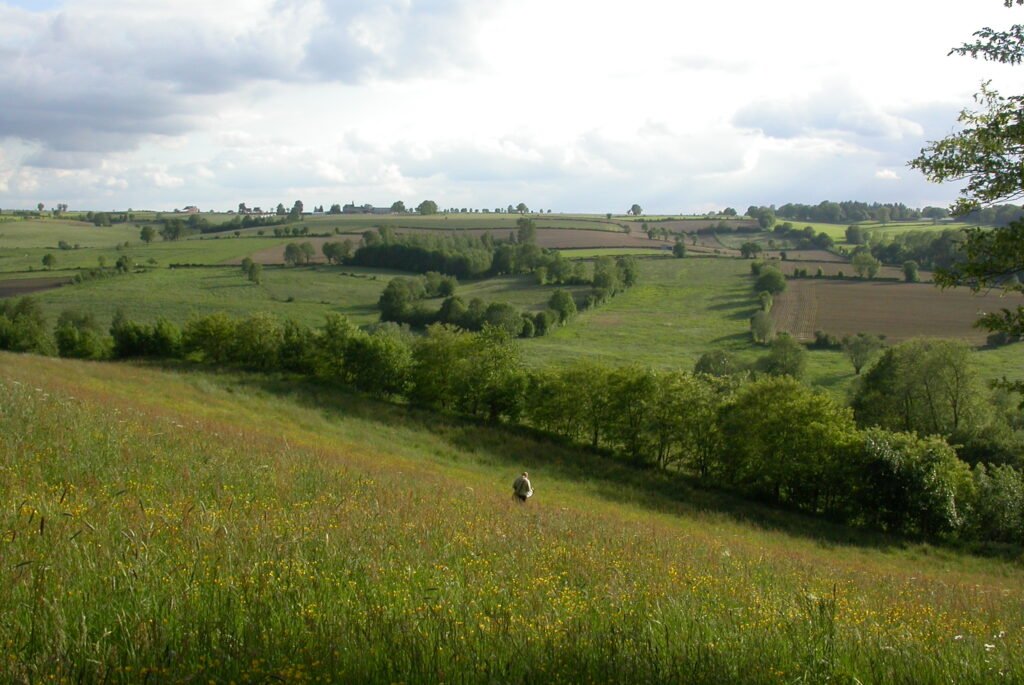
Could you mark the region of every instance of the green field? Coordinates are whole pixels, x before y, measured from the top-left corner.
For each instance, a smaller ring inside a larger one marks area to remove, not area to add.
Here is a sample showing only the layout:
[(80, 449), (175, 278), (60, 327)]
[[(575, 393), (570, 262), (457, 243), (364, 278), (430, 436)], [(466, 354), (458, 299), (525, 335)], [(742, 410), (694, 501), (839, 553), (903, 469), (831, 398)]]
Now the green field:
[[(950, 229), (960, 229), (969, 227), (969, 225), (961, 222), (940, 222), (936, 223), (930, 220), (922, 220), (918, 221), (894, 222), (883, 224), (873, 221), (858, 222), (856, 225), (866, 230), (883, 234), (895, 235), (901, 232), (918, 231), (940, 231)], [(837, 244), (845, 244), (845, 233), (849, 224), (834, 224), (815, 222), (806, 222), (779, 218), (778, 223), (791, 222), (796, 229), (802, 229), (806, 226), (811, 226), (817, 234), (823, 232), (832, 237)]]
[[(123, 254), (145, 272), (69, 286), (36, 295), (52, 321), (67, 308), (92, 312), (104, 327), (120, 308), (132, 319), (150, 322), (160, 315), (182, 324), (190, 315), (224, 311), (239, 317), (262, 310), (317, 326), (328, 312), (343, 313), (359, 325), (377, 321), (376, 303), (386, 281), (399, 273), (347, 267), (265, 268), (263, 285), (250, 284), (237, 267), (168, 269), (171, 263), (215, 265), (301, 238), (196, 237), (173, 242), (156, 241), (149, 246), (132, 239), (128, 248), (115, 247), (131, 228), (98, 229), (76, 221), (30, 220), (3, 223), (3, 232), (25, 246), (11, 249), (0, 239), (0, 279), (74, 275), (74, 269), (95, 267), (102, 256), (109, 267)], [(703, 352), (725, 348), (746, 363), (755, 360), (764, 350), (750, 343), (748, 320), (755, 308), (747, 260), (690, 257), (682, 260), (645, 254), (640, 250), (564, 250), (564, 254), (583, 260), (606, 254), (639, 254), (641, 267), (640, 284), (548, 336), (527, 342), (528, 358), (535, 364), (559, 363), (587, 355), (617, 364), (640, 363), (665, 368), (690, 368)], [(478, 296), (487, 302), (506, 301), (529, 312), (542, 309), (554, 288), (536, 286), (529, 276), (461, 283), (458, 292), (465, 301)], [(854, 378), (851, 366), (840, 352), (813, 351), (809, 353), (808, 381), (841, 394), (847, 392)], [(976, 352), (975, 360), (985, 378), (1024, 376), (1024, 365), (1014, 347)], [(514, 222), (516, 215), (466, 215), (450, 215), (453, 222)], [(52, 250), (45, 246), (79, 236), (89, 246), (78, 250)], [(41, 258), (52, 251), (59, 262), (53, 271), (42, 270)], [(379, 217), (354, 216), (338, 220), (369, 223)], [(412, 217), (424, 221), (444, 221), (435, 217)], [(586, 288), (576, 288), (581, 298)]]
[[(853, 533), (678, 486), (658, 495), (631, 472), (596, 456), (510, 432), (269, 380), (0, 354), (0, 495), (5, 583), (0, 584), (1, 681), (10, 682), (434, 682), (947, 683), (1020, 682), (1024, 675), (1024, 577), (1017, 565)], [(510, 480), (527, 467), (538, 493), (525, 507), (510, 501)]]

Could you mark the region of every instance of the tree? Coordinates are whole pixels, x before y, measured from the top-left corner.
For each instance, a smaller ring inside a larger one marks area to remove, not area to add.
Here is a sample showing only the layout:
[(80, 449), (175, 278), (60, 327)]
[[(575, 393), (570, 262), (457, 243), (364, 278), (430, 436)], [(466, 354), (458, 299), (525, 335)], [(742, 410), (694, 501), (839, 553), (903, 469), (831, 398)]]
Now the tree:
[(152, 242), (156, 235), (156, 231), (152, 227), (147, 225), (142, 228), (140, 232), (140, 239), (148, 245)]
[(521, 214), (524, 214), (530, 211), (528, 207), (525, 203), (521, 202), (515, 206), (515, 211)]
[(857, 376), (861, 373), (862, 368), (872, 360), (884, 347), (884, 343), (879, 336), (862, 333), (852, 336), (848, 336), (843, 339), (843, 350), (853, 365)]
[(391, 206), (390, 211), (393, 213), (406, 213), (407, 209), (403, 201), (400, 200), (395, 202)]
[(685, 244), (682, 240), (677, 238), (674, 244), (672, 252), (674, 257), (679, 258), (684, 258), (687, 252)]
[(303, 210), (304, 212), (304, 206), (301, 200), (296, 200), (292, 208), (288, 214), (288, 220), (291, 221), (302, 220)]
[(522, 245), (532, 245), (536, 244), (536, 226), (533, 220), (525, 217), (521, 217), (516, 221), (517, 229), (517, 242)]
[(863, 377), (851, 404), (859, 424), (899, 431), (913, 431), (923, 435), (952, 436), (977, 429), (986, 417), (983, 389), (971, 362), (970, 348), (962, 342), (948, 340), (914, 339), (889, 348)]
[(417, 205), (416, 211), (421, 215), (435, 215), (438, 211), (438, 207), (437, 203), (431, 200), (426, 200)]
[(42, 263), (45, 268), (49, 270), (53, 268), (56, 265), (57, 261), (56, 257), (51, 253), (47, 253), (42, 259)]
[(38, 212), (41, 214), (43, 211), (45, 207), (44, 203), (40, 202), (37, 205)]
[(629, 213), (634, 216), (639, 216), (643, 210), (639, 204), (633, 204), (630, 209)]
[(780, 376), (790, 376), (797, 379), (801, 378), (806, 368), (806, 349), (787, 333), (783, 332), (776, 336), (769, 344), (769, 353), (757, 361), (757, 370), (769, 375)]
[(557, 313), (559, 318), (559, 322), (564, 323), (573, 317), (577, 312), (575, 301), (571, 293), (562, 289), (557, 289), (550, 298), (548, 303), (548, 307)]
[(694, 369), (694, 373), (720, 377), (730, 376), (736, 374), (741, 370), (741, 366), (733, 354), (723, 350), (712, 350), (701, 355), (695, 365)]
[(240, 202), (238, 206), (238, 212), (239, 214), (243, 214), (248, 213), (248, 209), (245, 202)]
[(880, 261), (864, 248), (853, 256), (851, 263), (856, 273), (862, 278), (873, 279), (877, 273), (881, 265)]
[(770, 266), (765, 266), (760, 268), (758, 276), (755, 283), (755, 290), (758, 292), (766, 291), (773, 295), (777, 295), (785, 290), (786, 286), (785, 276), (777, 268)]
[(753, 341), (760, 344), (765, 344), (771, 341), (775, 334), (775, 330), (774, 323), (768, 313), (760, 309), (751, 317), (750, 321), (751, 333)]
[(846, 242), (855, 245), (861, 245), (867, 242), (867, 238), (866, 233), (861, 226), (851, 225), (846, 228), (845, 234)]
[(741, 245), (740, 249), (741, 255), (744, 258), (751, 259), (757, 257), (762, 252), (762, 248), (757, 242), (747, 241)]
[(108, 357), (112, 343), (110, 339), (104, 336), (92, 314), (79, 312), (71, 310), (64, 310), (59, 316), (54, 333), (54, 338), (57, 345), (59, 356), (83, 359), (102, 359)]
[[(975, 98), (977, 110), (964, 109), (959, 116), (961, 130), (938, 141), (931, 141), (910, 164), (933, 182), (968, 181), (950, 212), (955, 216), (964, 215), (982, 206), (1024, 197), (1024, 95), (1003, 96), (986, 81)], [(1008, 277), (1024, 268), (1024, 221), (1018, 220), (999, 230), (969, 229), (961, 246), (962, 259), (951, 267), (937, 270), (935, 282), (942, 287), (966, 285), (976, 291), (993, 287), (1021, 292), (1021, 284), (1005, 285)], [(953, 49), (950, 53), (1018, 66), (1024, 59), (1024, 25), (1017, 24), (1004, 31), (984, 28), (974, 33), (975, 41)], [(979, 324), (991, 330), (1011, 334), (1024, 332), (1024, 306), (1013, 310), (1007, 309), (981, 317)], [(1024, 0), (1003, 0), (1006, 7), (1024, 4)], [(1017, 390), (1024, 390), (1024, 381), (1008, 384)]]
[(299, 245), (295, 243), (288, 243), (285, 248), (284, 255), (284, 262), (288, 265), (292, 265), (292, 266), (304, 263), (304, 255)]
[(910, 260), (903, 263), (903, 270), (905, 281), (909, 283), (915, 283), (919, 281), (919, 266), (916, 261)]
[(284, 203), (279, 203), (274, 211), (277, 216), (285, 216), (287, 213), (287, 211), (283, 204)]
[(247, 279), (256, 285), (260, 285), (262, 282), (262, 278), (263, 268), (262, 264), (256, 263), (251, 263), (247, 271)]
[(811, 511), (829, 510), (832, 500), (847, 489), (841, 478), (842, 465), (852, 446), (856, 444), (857, 433), (851, 412), (826, 393), (814, 391), (791, 377), (764, 377), (745, 385), (718, 411), (723, 443), (717, 470), (719, 479), (745, 492), (792, 504)]

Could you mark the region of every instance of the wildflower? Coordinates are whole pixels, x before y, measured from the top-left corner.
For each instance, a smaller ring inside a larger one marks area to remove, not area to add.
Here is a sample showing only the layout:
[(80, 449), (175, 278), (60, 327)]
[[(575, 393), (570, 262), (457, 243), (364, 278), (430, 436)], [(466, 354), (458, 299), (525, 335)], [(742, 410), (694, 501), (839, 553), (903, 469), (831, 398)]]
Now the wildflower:
[(995, 645), (986, 643), (985, 645), (984, 643), (984, 647), (987, 652), (991, 652), (995, 649)]
[(953, 641), (959, 641), (963, 640), (963, 635), (955, 635), (953, 639), (955, 640)]

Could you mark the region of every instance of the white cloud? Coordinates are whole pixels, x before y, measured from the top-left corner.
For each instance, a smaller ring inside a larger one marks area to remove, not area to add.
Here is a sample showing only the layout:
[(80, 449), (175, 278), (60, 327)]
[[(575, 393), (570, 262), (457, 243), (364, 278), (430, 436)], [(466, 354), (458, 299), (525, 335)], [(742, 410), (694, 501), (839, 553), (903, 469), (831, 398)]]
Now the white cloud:
[[(866, 1), (836, 5), (813, 0), (788, 0), (780, 5), (751, 0), (720, 4), (631, 0), (630, 4), (581, 0), (225, 0), (53, 0), (38, 12), (0, 0), (0, 89), (9, 94), (0, 113), (0, 206), (34, 205), (41, 193), (79, 207), (95, 201), (162, 208), (198, 203), (222, 207), (279, 202), (385, 201), (431, 196), (443, 205), (490, 206), (518, 202), (569, 210), (606, 210), (637, 202), (651, 211), (827, 199), (900, 200), (910, 204), (955, 196), (955, 189), (927, 186), (916, 172), (897, 173), (927, 142), (947, 134), (981, 78), (1019, 75), (999, 65), (945, 57), (947, 50), (982, 25), (1008, 25), (1014, 13), (952, 0)], [(886, 50), (843, 50), (867, 36)], [(800, 36), (799, 40), (766, 40), (776, 35)]]

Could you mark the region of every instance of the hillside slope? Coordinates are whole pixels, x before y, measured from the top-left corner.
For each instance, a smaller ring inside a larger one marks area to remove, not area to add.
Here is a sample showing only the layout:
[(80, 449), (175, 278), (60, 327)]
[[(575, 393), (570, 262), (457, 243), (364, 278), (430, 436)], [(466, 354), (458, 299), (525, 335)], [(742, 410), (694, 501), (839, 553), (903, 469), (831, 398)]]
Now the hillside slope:
[[(1024, 574), (1019, 566), (917, 546), (887, 549), (829, 544), (736, 520), (570, 468), (581, 453), (512, 433), (446, 420), (431, 425), (401, 409), (325, 393), (316, 397), (252, 378), (0, 354), (0, 607), (1, 681), (79, 681), (396, 682), (959, 682), (1024, 682)], [(538, 494), (524, 507), (511, 501), (510, 481), (528, 467)]]

